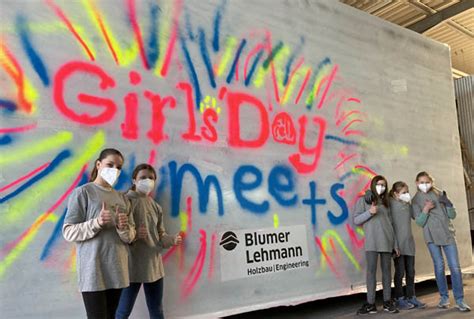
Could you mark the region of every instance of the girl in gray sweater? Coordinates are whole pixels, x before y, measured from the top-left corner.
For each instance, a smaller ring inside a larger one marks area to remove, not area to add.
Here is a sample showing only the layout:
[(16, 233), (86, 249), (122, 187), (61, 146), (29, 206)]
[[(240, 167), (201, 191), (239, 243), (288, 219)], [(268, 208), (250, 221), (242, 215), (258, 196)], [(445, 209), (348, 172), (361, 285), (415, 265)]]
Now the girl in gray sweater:
[(137, 237), (130, 247), (131, 253), (130, 286), (122, 291), (119, 305), (116, 314), (116, 319), (128, 318), (131, 313), (142, 283), (144, 287), (146, 301), (150, 318), (155, 319), (160, 319), (164, 317), (162, 304), (164, 268), (160, 251), (163, 248), (168, 248), (172, 246), (181, 244), (182, 240), (180, 235), (171, 236), (166, 233), (163, 221), (163, 212), (161, 207), (150, 195), (154, 188), (157, 176), (153, 167), (148, 164), (140, 164), (134, 170), (132, 175), (133, 181), (133, 185), (126, 195), (130, 200), (132, 207), (131, 209), (134, 220), (138, 228)]
[[(414, 217), (414, 213), (410, 201), (411, 200), (409, 192), (408, 185), (402, 181), (394, 183), (390, 192), (390, 205), (395, 235), (399, 246), (400, 256), (394, 258), (395, 274), (394, 273), (395, 297), (398, 308), (403, 310), (415, 308), (425, 308), (426, 304), (422, 303), (416, 298), (414, 281), (415, 277), (415, 241), (412, 234), (411, 221)], [(404, 295), (402, 285), (403, 277), (405, 277), (406, 283), (406, 292)]]
[(441, 191), (434, 187), (434, 179), (428, 172), (419, 172), (416, 178), (416, 183), (418, 191), (414, 197), (412, 202), (417, 224), (423, 228), (424, 238), (430, 252), (433, 261), (435, 276), (440, 295), (439, 308), (449, 308), (449, 298), (447, 280), (446, 281), (444, 259), (442, 253), (444, 251), (450, 270), (454, 296), (457, 308), (463, 312), (470, 311), (470, 307), (464, 302), (462, 275), (459, 260), (454, 227), (451, 221), (456, 217), (456, 210), (444, 191)]
[(398, 246), (393, 229), (388, 197), (387, 186), (387, 181), (384, 176), (377, 175), (371, 180), (370, 191), (366, 191), (366, 196), (359, 198), (356, 205), (354, 217), (354, 223), (357, 225), (363, 225), (365, 236), (366, 268), (367, 302), (356, 312), (359, 314), (376, 313), (377, 311), (375, 304), (377, 260), (380, 255), (381, 262), (383, 290), (383, 296), (384, 300), (383, 307), (384, 311), (392, 313), (399, 312), (391, 299), (391, 257), (393, 252), (398, 253)]
[(128, 245), (135, 236), (135, 229), (132, 216), (130, 216), (130, 203), (124, 195), (114, 190), (113, 186), (118, 179), (124, 160), (122, 154), (116, 149), (104, 149), (100, 154), (91, 173), (91, 182), (75, 189), (69, 198), (68, 206), (62, 231), (64, 238), (68, 241), (76, 243), (78, 280), (88, 318), (113, 318), (120, 298), (121, 289), (129, 285), (129, 267), (128, 263), (129, 253)]

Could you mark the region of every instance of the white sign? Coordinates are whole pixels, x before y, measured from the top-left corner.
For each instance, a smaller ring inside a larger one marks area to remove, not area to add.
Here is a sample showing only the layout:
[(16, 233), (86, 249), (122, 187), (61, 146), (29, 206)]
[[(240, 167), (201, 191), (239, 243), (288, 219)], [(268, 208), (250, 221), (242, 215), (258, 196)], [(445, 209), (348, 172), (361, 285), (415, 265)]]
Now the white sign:
[(260, 275), (265, 275), (309, 268), (309, 262), (307, 244), (306, 227), (302, 225), (287, 227), (247, 230), (226, 231), (220, 234), (220, 254), (221, 276), (222, 281), (231, 280), (241, 278), (248, 278)]

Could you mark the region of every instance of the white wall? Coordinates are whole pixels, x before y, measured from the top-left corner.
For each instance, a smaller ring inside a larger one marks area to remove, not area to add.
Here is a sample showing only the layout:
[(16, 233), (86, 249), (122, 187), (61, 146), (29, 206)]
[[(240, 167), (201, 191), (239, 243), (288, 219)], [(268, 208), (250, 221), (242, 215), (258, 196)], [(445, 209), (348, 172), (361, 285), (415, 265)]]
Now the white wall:
[[(471, 264), (471, 247), (448, 47), (333, 1), (185, 1), (180, 8), (179, 2), (136, 1), (135, 16), (125, 1), (98, 1), (95, 8), (82, 1), (50, 1), (1, 1), (0, 93), (1, 113), (0, 178), (0, 226), (2, 254), (0, 258), (0, 311), (5, 318), (82, 318), (85, 314), (76, 282), (73, 245), (63, 241), (60, 231), (68, 192), (81, 178), (84, 165), (88, 174), (100, 149), (115, 146), (127, 157), (118, 189), (127, 189), (134, 164), (151, 161), (160, 171), (160, 186), (156, 194), (166, 213), (166, 227), (171, 234), (183, 229), (187, 234), (183, 250), (172, 253), (166, 260), (165, 310), (168, 317), (221, 315), (357, 292), (364, 286), (364, 253), (361, 243), (363, 236), (353, 225), (351, 214), (354, 203), (375, 172), (386, 176), (390, 183), (404, 179), (415, 193), (414, 176), (423, 169), (431, 172), (459, 209), (455, 222), (462, 266)], [(305, 224), (310, 267), (221, 282), (219, 235), (226, 231), (261, 229)], [(184, 176), (180, 198), (176, 170), (185, 168), (218, 181), (222, 196), (221, 215), (215, 190), (211, 188), (208, 206), (200, 208), (196, 184), (189, 171)], [(417, 244), (417, 277), (432, 276), (432, 264), (419, 228), (413, 226)], [(183, 138), (190, 126), (186, 92), (192, 92), (190, 103), (199, 141)], [(305, 200), (310, 196), (311, 185), (315, 185), (316, 197), (327, 202), (316, 206), (314, 218)], [(106, 105), (92, 106), (78, 100), (78, 93), (107, 99)], [(199, 112), (197, 92), (201, 93), (201, 101), (212, 106), (212, 98), (221, 112)], [(133, 312), (136, 319), (145, 316), (146, 310), (142, 299)], [(140, 73), (141, 82), (133, 86), (129, 77), (131, 70)], [(155, 114), (149, 98), (144, 95), (147, 90), (155, 94)], [(134, 93), (137, 97), (138, 113), (131, 112)], [(300, 119), (306, 119), (305, 134), (301, 140)], [(99, 88), (100, 77), (114, 87)], [(286, 121), (274, 120), (282, 111), (287, 113)], [(222, 99), (218, 96), (222, 87), (228, 88)], [(159, 114), (160, 101), (167, 103)], [(185, 217), (187, 209), (191, 217), (189, 224)], [(245, 184), (251, 191), (238, 190)], [(262, 53), (252, 69), (260, 48)], [(27, 178), (10, 185), (27, 174)], [(306, 103), (313, 94), (314, 102)]]

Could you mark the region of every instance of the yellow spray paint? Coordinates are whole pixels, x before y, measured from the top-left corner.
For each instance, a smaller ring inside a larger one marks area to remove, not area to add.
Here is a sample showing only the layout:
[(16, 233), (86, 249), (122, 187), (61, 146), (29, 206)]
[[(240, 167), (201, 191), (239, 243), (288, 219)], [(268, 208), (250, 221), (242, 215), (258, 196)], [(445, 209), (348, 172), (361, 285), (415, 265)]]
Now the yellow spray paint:
[(40, 227), (44, 221), (43, 214), (36, 219), (30, 230), (21, 240), (7, 255), (0, 263), (0, 280), (4, 276), (6, 271), (25, 250), (37, 234)]
[(23, 146), (16, 148), (5, 150), (0, 153), (0, 166), (5, 166), (9, 164), (17, 164), (31, 159), (38, 155), (43, 154), (51, 150), (59, 148), (65, 145), (72, 140), (73, 136), (71, 132), (63, 131), (55, 135)]
[[(328, 253), (330, 245), (329, 246), (329, 241), (330, 237), (334, 238), (337, 242), (347, 257), (351, 262), (355, 268), (359, 271), (361, 270), (361, 267), (359, 263), (347, 247), (344, 242), (339, 235), (335, 230), (330, 229), (325, 232), (321, 239), (322, 243), (323, 249)], [(321, 270), (325, 270), (327, 264), (325, 258), (321, 258)]]
[(274, 214), (273, 217), (274, 228), (278, 228), (279, 226), (279, 218), (278, 214)]
[(266, 68), (263, 66), (263, 62), (259, 67), (253, 83), (256, 88), (262, 87), (265, 82), (265, 78), (268, 72), (272, 72), (272, 63), (275, 69), (277, 82), (277, 86), (281, 89), (282, 85), (278, 79), (278, 78), (282, 79), (284, 76), (284, 66), (286, 59), (290, 54), (290, 50), (287, 46), (283, 46), (282, 48), (275, 53), (272, 61), (270, 65)]
[[(108, 48), (106, 41), (106, 36), (110, 40), (110, 44), (116, 54), (118, 62), (121, 66), (128, 66), (136, 60), (139, 51), (138, 44), (135, 38), (131, 34), (130, 38), (133, 39), (128, 49), (124, 50), (121, 48), (118, 41), (112, 32), (110, 27), (105, 18), (100, 12), (95, 5), (93, 0), (82, 0), (82, 3), (89, 16), (95, 25), (100, 34), (104, 37), (104, 43)], [(105, 36), (103, 33), (101, 27), (100, 20), (106, 34)]]
[(180, 231), (185, 232), (187, 232), (188, 220), (188, 216), (186, 212), (180, 212), (179, 216), (180, 220)]
[(312, 89), (307, 97), (306, 102), (307, 105), (312, 105), (313, 102), (320, 89), (321, 83), (324, 78), (330, 71), (332, 67), (332, 65), (325, 65), (318, 73), (316, 76), (315, 82)]
[(85, 164), (92, 160), (105, 143), (105, 135), (103, 131), (100, 131), (85, 143), (83, 147), (76, 152), (77, 156), (65, 160), (61, 167), (37, 183), (36, 187), (27, 189), (19, 196), (12, 201), (8, 211), (0, 217), (0, 227), (7, 227), (12, 223), (20, 221), (27, 214), (35, 211), (35, 207), (39, 199), (46, 197), (57, 189), (62, 187), (64, 183), (73, 179)]
[(222, 57), (219, 66), (218, 65), (216, 76), (219, 77), (223, 75), (227, 68), (232, 58), (233, 54), (234, 51), (238, 43), (237, 38), (235, 37), (228, 37), (226, 40), (226, 45), (223, 56)]

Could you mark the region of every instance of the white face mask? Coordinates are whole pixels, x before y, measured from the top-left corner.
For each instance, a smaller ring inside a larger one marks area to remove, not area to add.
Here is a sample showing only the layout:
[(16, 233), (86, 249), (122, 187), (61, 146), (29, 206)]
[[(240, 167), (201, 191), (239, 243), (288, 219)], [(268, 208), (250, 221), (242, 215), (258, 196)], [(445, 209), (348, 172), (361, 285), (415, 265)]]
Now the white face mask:
[(422, 183), (418, 185), (418, 187), (422, 192), (426, 193), (430, 190), (432, 186), (431, 183)]
[(100, 169), (99, 173), (102, 179), (106, 181), (109, 185), (113, 187), (118, 179), (119, 176), (121, 171), (116, 168), (105, 167), (101, 169)]
[(378, 195), (380, 195), (384, 193), (386, 189), (386, 187), (382, 185), (376, 185), (376, 191)]
[(408, 193), (403, 193), (405, 194), (400, 194), (399, 197), (399, 199), (407, 203), (410, 202), (411, 198), (410, 194)]
[(153, 189), (155, 184), (154, 180), (150, 179), (143, 179), (136, 182), (136, 190), (139, 192), (147, 195), (152, 192)]

